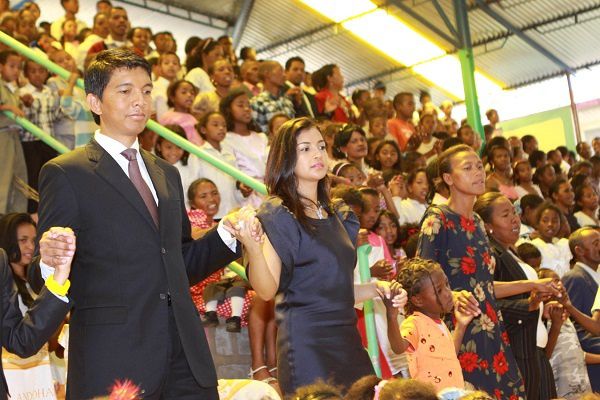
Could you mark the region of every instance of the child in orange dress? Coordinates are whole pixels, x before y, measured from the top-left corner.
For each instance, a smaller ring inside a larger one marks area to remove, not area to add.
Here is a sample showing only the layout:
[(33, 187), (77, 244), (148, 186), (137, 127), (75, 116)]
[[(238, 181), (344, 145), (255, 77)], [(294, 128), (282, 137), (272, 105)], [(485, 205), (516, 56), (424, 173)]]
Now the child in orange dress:
[[(464, 388), (465, 385), (460, 364), (456, 354), (461, 344), (464, 333), (473, 316), (454, 311), (456, 329), (452, 335), (441, 318), (445, 314), (453, 311), (454, 301), (447, 277), (438, 262), (416, 258), (406, 261), (396, 279), (408, 293), (408, 301), (405, 308), (409, 316), (402, 322), (400, 331), (398, 324), (388, 323), (388, 336), (393, 351), (399, 354), (406, 351), (411, 378), (431, 383), (439, 390), (451, 387)], [(392, 306), (391, 302), (386, 302), (388, 321), (396, 321), (398, 309)]]

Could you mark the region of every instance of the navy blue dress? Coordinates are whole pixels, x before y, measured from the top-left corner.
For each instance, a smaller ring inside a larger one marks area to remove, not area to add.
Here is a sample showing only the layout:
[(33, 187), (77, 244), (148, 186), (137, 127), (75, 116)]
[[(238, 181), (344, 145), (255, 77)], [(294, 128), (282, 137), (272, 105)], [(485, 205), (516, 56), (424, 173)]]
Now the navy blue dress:
[[(356, 262), (355, 242), (359, 228), (359, 222), (347, 206), (341, 203), (334, 206), (336, 211), (323, 220), (310, 219), (316, 230), (312, 234), (306, 231), (279, 199), (274, 197), (266, 200), (258, 211), (258, 216), (264, 230), (282, 262), (281, 278), (276, 301), (278, 376), (280, 386), (285, 394), (291, 394), (299, 387), (312, 383), (319, 378), (347, 388), (360, 378), (375, 373), (356, 327), (357, 319), (354, 309), (353, 273)], [(252, 274), (251, 265), (248, 272)]]

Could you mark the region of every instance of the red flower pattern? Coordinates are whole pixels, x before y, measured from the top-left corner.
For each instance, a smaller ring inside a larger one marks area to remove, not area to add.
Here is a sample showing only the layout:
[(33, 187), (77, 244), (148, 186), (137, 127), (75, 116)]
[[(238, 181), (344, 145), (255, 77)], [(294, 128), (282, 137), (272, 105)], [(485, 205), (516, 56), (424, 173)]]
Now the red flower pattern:
[(510, 343), (509, 337), (506, 331), (504, 331), (503, 333), (502, 331), (501, 337), (504, 344), (509, 345)]
[(462, 228), (465, 232), (472, 233), (475, 231), (476, 227), (473, 219), (469, 219), (462, 216), (460, 218), (460, 224)]
[(501, 400), (502, 398), (502, 393), (499, 389), (495, 389), (494, 392), (494, 396), (495, 394), (496, 399)]
[(470, 352), (467, 352), (460, 354), (458, 358), (462, 369), (468, 372), (472, 372), (473, 371), (477, 368), (478, 364), (478, 357), (476, 353)]
[(494, 355), (493, 358), (493, 368), (497, 374), (501, 376), (505, 374), (508, 370), (508, 366), (506, 360), (504, 352), (500, 351), (500, 352)]
[(489, 253), (490, 252), (485, 251), (482, 255), (483, 262), (487, 265), (489, 266), (490, 265), (492, 260), (491, 261), (491, 257)]
[(466, 249), (466, 253), (471, 257), (473, 257), (475, 254), (475, 249), (471, 246), (467, 246)]
[(489, 368), (489, 364), (487, 360), (481, 360), (479, 364), (481, 370), (487, 370)]
[(486, 301), (486, 314), (492, 321), (495, 325), (498, 321), (498, 317), (496, 312), (490, 303)]
[(460, 265), (461, 269), (464, 274), (474, 274), (476, 270), (476, 264), (474, 259), (469, 257), (464, 256), (466, 257), (462, 257)]

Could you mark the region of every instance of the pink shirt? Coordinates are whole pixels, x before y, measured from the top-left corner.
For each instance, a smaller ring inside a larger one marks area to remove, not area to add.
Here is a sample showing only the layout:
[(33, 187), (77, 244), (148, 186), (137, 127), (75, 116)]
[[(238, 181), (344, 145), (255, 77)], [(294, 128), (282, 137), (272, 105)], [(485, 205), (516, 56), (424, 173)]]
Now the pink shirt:
[(165, 112), (158, 118), (158, 122), (163, 125), (178, 125), (182, 127), (186, 134), (187, 139), (191, 142), (199, 146), (203, 144), (203, 140), (197, 131), (195, 127), (198, 122), (192, 114), (179, 112), (175, 111), (172, 107), (169, 110)]

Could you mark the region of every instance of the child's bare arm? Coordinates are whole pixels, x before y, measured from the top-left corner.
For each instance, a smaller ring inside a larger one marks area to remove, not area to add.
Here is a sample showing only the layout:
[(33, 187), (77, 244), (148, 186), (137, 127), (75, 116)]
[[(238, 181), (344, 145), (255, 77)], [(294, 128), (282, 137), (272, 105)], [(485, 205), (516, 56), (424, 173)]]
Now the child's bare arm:
[(455, 327), (453, 334), (453, 340), (457, 355), (460, 350), (465, 332), (468, 326), (474, 317), (473, 315), (465, 312), (459, 311), (457, 307), (454, 313), (456, 322)]

